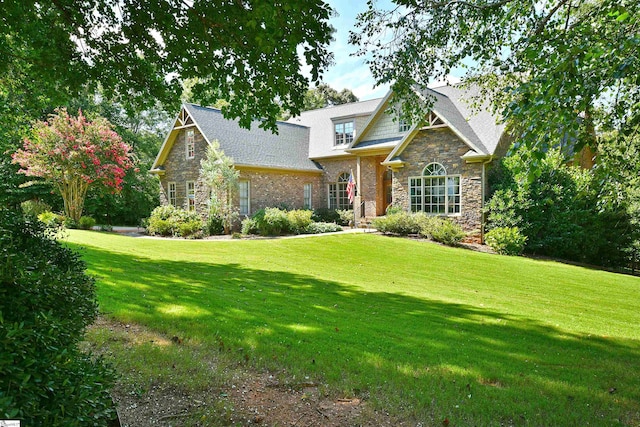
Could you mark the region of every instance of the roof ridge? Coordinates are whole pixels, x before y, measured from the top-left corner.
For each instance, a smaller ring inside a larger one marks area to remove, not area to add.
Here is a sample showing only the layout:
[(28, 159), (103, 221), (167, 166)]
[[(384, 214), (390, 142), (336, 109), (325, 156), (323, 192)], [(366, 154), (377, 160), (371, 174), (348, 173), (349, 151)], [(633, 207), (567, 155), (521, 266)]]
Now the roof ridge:
[[(205, 106), (189, 102), (184, 102), (183, 105), (186, 106), (188, 105), (212, 111), (217, 113), (222, 114), (221, 109), (215, 107)], [(306, 126), (281, 120), (276, 120), (276, 124), (291, 126), (295, 126), (305, 128), (309, 128)], [(255, 121), (265, 121), (264, 117), (259, 119), (255, 119)], [(223, 116), (226, 120), (239, 121), (236, 119), (228, 119)]]

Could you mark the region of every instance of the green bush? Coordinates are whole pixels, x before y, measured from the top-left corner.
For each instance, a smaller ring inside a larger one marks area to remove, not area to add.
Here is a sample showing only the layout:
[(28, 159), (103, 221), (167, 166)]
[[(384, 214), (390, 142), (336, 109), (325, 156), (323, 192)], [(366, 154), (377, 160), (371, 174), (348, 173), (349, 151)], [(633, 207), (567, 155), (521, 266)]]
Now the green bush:
[(245, 218), (242, 222), (241, 229), (241, 233), (244, 235), (252, 235), (259, 234), (258, 225), (258, 223), (256, 219), (252, 218)]
[(55, 241), (52, 233), (39, 222), (25, 220), (15, 212), (0, 210), (0, 311), (0, 370), (2, 377), (0, 384), (0, 419), (22, 418), (25, 425), (44, 426), (52, 425), (81, 426), (105, 425), (117, 415), (108, 391), (114, 382), (114, 374), (102, 361), (80, 351), (78, 345), (86, 327), (94, 321), (97, 311), (94, 281), (84, 273), (85, 266), (78, 255)]
[(488, 232), (485, 237), (486, 244), (499, 254), (508, 255), (520, 255), (524, 248), (527, 238), (527, 237), (523, 235), (517, 227), (497, 227)]
[(96, 224), (96, 220), (91, 217), (87, 216), (82, 216), (79, 221), (79, 225), (81, 229), (88, 230), (92, 229), (95, 224)]
[(421, 234), (428, 234), (430, 238), (438, 242), (451, 246), (457, 245), (466, 235), (460, 225), (448, 218), (432, 217), (429, 223), (427, 233), (423, 228)]
[(407, 235), (420, 233), (421, 228), (420, 225), (421, 218), (414, 214), (410, 214), (404, 211), (375, 218), (372, 222), (372, 226), (382, 233), (386, 234)]
[(352, 210), (335, 210), (339, 217), (339, 222), (337, 223), (344, 226), (348, 225), (353, 222), (354, 218), (354, 211)]
[(340, 216), (336, 210), (325, 208), (318, 208), (313, 211), (312, 220), (315, 222), (322, 222), (327, 223), (332, 222), (336, 224), (340, 222)]
[(40, 214), (51, 211), (51, 206), (47, 203), (36, 200), (29, 200), (21, 203), (21, 207), (22, 211), (26, 217), (30, 217), (37, 218)]
[(403, 212), (404, 211), (402, 208), (402, 207), (391, 204), (386, 208), (385, 213), (385, 215), (390, 215)]
[(220, 235), (224, 234), (224, 220), (220, 215), (214, 214), (211, 213), (207, 219), (205, 227), (208, 234), (211, 235)]
[(264, 211), (264, 215), (261, 219), (258, 219), (258, 226), (260, 234), (266, 236), (275, 236), (285, 234), (289, 231), (289, 223), (286, 210), (284, 211), (278, 208), (266, 208)]
[(335, 223), (331, 222), (325, 223), (327, 222), (313, 222), (307, 226), (305, 232), (307, 234), (317, 234), (333, 232), (342, 231), (342, 227)]
[(288, 212), (287, 211), (288, 228), (292, 233), (297, 234), (303, 234), (308, 226), (312, 223), (312, 219), (311, 219), (313, 212), (309, 210), (292, 210)]
[(147, 232), (153, 235), (198, 238), (202, 237), (202, 233), (203, 225), (202, 220), (199, 215), (194, 211), (188, 211), (169, 205), (155, 208), (152, 212), (147, 222)]
[(59, 215), (49, 211), (47, 211), (37, 215), (38, 220), (47, 227), (61, 227), (64, 222), (64, 216)]

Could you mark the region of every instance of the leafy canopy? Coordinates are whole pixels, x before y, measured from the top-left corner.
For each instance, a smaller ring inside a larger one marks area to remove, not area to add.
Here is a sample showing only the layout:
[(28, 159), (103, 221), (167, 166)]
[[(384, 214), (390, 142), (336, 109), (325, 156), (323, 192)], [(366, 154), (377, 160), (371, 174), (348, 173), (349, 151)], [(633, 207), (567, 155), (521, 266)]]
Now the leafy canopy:
[(338, 91), (327, 84), (323, 83), (314, 88), (309, 89), (304, 96), (304, 103), (303, 110), (305, 111), (322, 108), (334, 105), (339, 105), (347, 103), (358, 102), (359, 100), (351, 90), (345, 88), (340, 91)]
[(130, 154), (130, 148), (111, 127), (110, 123), (105, 118), (98, 118), (90, 123), (79, 110), (78, 117), (70, 116), (65, 109), (61, 109), (46, 122), (37, 122), (33, 128), (33, 136), (29, 139), (25, 139), (23, 148), (14, 153), (13, 161), (22, 167), (19, 172), (29, 176), (43, 178), (53, 184), (63, 198), (66, 215), (77, 221), (81, 216), (87, 191), (90, 185), (108, 187), (118, 192), (122, 189), (123, 179), (127, 170), (133, 168), (133, 161)]
[(333, 10), (321, 0), (298, 0), (276, 3), (253, 0), (233, 1), (206, 0), (191, 2), (179, 0), (156, 2), (115, 2), (104, 0), (71, 0), (65, 1), (7, 0), (2, 3), (3, 19), (0, 28), (0, 75), (4, 86), (14, 88), (17, 94), (33, 93), (52, 100), (54, 105), (68, 93), (76, 93), (87, 83), (103, 86), (108, 99), (118, 95), (123, 103), (140, 108), (159, 100), (172, 108), (178, 107), (183, 80), (197, 77), (202, 80), (192, 88), (197, 101), (209, 105), (219, 98), (233, 101), (223, 112), (230, 118), (239, 118), (242, 125), (248, 127), (253, 119), (265, 117), (262, 127), (275, 129), (275, 119), (280, 110), (276, 100), (295, 115), (300, 111), (309, 79), (302, 74), (301, 54), (310, 68), (311, 80), (316, 83), (333, 58), (327, 49), (333, 28), (327, 22)]
[[(548, 148), (568, 138), (577, 139), (578, 146), (592, 143), (598, 125), (608, 125), (623, 133), (631, 132), (640, 123), (640, 57), (637, 53), (639, 46), (640, 4), (635, 0), (551, 0), (542, 2), (530, 0), (394, 0), (395, 7), (389, 10), (377, 8), (374, 1), (368, 1), (369, 9), (360, 15), (356, 31), (351, 34), (351, 42), (360, 45), (359, 55), (368, 55), (366, 60), (378, 84), (391, 83), (395, 99), (407, 100), (403, 107), (408, 117), (420, 120), (428, 109), (415, 94), (414, 87), (425, 87), (433, 79), (443, 79), (455, 68), (466, 69), (468, 81), (480, 83), (484, 88), (484, 94), (492, 99), (494, 109), (512, 124), (517, 124), (517, 131), (523, 142), (539, 159)], [(596, 106), (606, 112), (595, 119), (593, 112)]]

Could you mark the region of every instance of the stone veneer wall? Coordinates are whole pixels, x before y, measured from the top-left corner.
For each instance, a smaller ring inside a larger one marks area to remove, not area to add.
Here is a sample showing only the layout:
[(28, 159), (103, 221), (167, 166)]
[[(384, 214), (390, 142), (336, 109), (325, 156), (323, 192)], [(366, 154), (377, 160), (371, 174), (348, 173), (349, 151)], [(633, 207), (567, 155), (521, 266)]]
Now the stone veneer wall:
[(209, 188), (200, 180), (199, 173), (201, 160), (205, 158), (208, 144), (194, 126), (195, 132), (195, 151), (193, 159), (186, 159), (186, 147), (185, 142), (186, 130), (181, 130), (177, 136), (164, 164), (166, 173), (160, 176), (160, 182), (161, 188), (160, 197), (161, 205), (168, 205), (168, 182), (176, 182), (176, 203), (178, 207), (187, 208), (186, 189), (186, 181), (195, 181), (195, 190), (196, 210), (204, 215), (207, 210), (207, 204), (209, 196)]
[(280, 171), (240, 169), (240, 180), (249, 180), (250, 208), (251, 215), (260, 209), (282, 205), (296, 209), (302, 209), (304, 205), (304, 184), (312, 184), (312, 208), (326, 206), (326, 196), (323, 191), (322, 178), (321, 173), (313, 173)]
[(408, 189), (409, 177), (422, 175), (423, 168), (430, 163), (437, 162), (444, 166), (448, 175), (461, 175), (461, 214), (450, 216), (455, 220), (467, 231), (480, 232), (482, 223), (482, 163), (467, 163), (461, 158), (470, 148), (463, 142), (449, 128), (422, 130), (413, 140), (400, 155), (406, 166), (393, 172), (393, 203), (407, 210), (409, 209), (409, 198)]

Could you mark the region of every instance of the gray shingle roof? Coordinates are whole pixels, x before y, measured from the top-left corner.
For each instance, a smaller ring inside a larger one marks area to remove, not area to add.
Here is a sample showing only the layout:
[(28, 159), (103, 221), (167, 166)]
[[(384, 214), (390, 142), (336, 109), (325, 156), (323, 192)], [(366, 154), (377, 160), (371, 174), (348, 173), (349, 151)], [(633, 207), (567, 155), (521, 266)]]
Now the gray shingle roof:
[(433, 109), (441, 114), (473, 144), (484, 154), (494, 154), (505, 128), (504, 124), (497, 124), (497, 119), (491, 112), (490, 106), (486, 103), (479, 109), (472, 108), (468, 103), (479, 94), (479, 87), (475, 86), (468, 88), (458, 85), (451, 86), (447, 85), (424, 90), (424, 95), (433, 95), (437, 98)]
[(310, 171), (320, 171), (319, 165), (309, 159), (308, 150), (309, 131), (307, 127), (285, 122), (277, 122), (278, 131), (277, 135), (259, 128), (259, 121), (253, 122), (250, 130), (241, 128), (236, 121), (224, 118), (220, 110), (191, 104), (184, 104), (187, 110), (208, 141), (218, 140), (221, 148), (227, 156), (232, 158), (237, 165), (280, 168)]
[[(300, 116), (289, 119), (288, 123), (296, 124), (306, 126), (310, 128), (309, 139), (309, 158), (317, 158), (336, 156), (346, 154), (343, 148), (337, 149), (333, 147), (334, 135), (334, 128), (332, 123), (332, 119), (362, 116), (368, 116), (373, 112), (381, 101), (381, 98), (371, 100), (328, 107), (326, 108), (302, 112)], [(356, 125), (356, 132), (359, 131)]]

